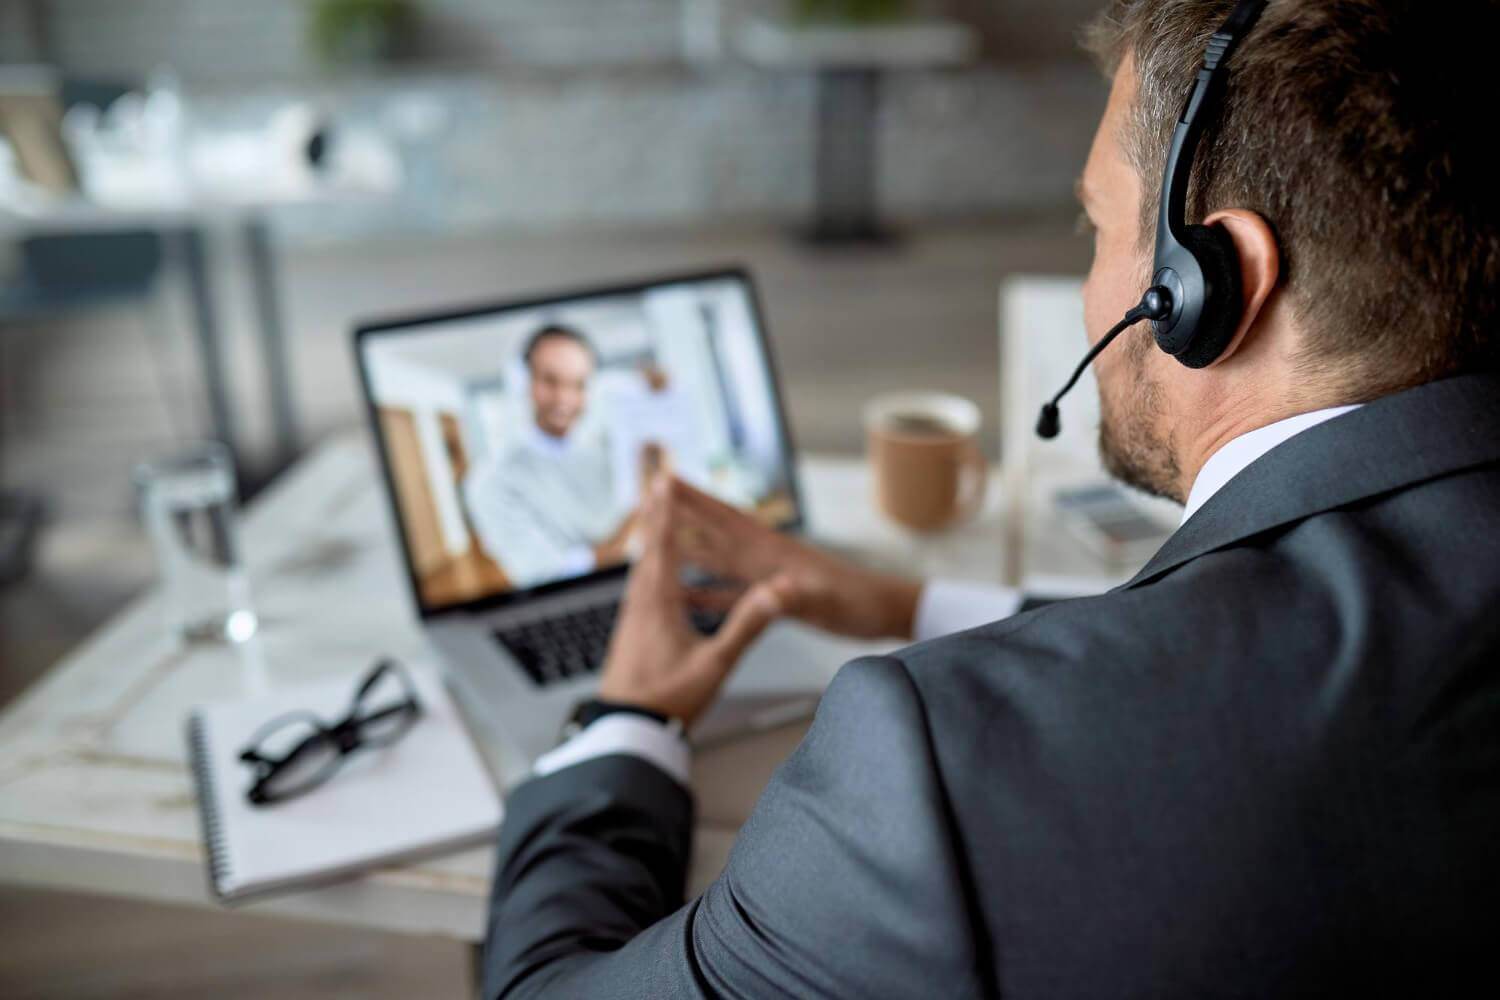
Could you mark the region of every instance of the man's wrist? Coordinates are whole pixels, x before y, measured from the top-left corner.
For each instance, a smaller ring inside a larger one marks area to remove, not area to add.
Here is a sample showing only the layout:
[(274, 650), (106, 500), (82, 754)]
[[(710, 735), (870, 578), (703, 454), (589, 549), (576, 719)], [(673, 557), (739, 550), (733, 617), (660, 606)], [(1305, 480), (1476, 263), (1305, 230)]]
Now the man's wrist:
[(676, 727), (662, 725), (638, 713), (617, 712), (599, 718), (588, 728), (565, 740), (557, 747), (537, 758), (534, 768), (536, 776), (544, 776), (599, 757), (623, 754), (640, 758), (666, 773), (686, 789), (690, 781), (690, 747)]
[(886, 576), (879, 579), (877, 591), (887, 634), (901, 639), (911, 639), (914, 635), (916, 617), (924, 586), (924, 582), (897, 576)]
[(666, 714), (636, 703), (596, 697), (581, 700), (575, 708), (573, 718), (586, 726), (604, 715), (616, 713), (630, 713), (642, 715), (664, 725), (669, 718)]
[(680, 733), (682, 728), (680, 721), (671, 719), (667, 714), (636, 703), (595, 697), (580, 700), (562, 729), (562, 739), (569, 739), (586, 729), (596, 721), (607, 716), (621, 714), (644, 718)]

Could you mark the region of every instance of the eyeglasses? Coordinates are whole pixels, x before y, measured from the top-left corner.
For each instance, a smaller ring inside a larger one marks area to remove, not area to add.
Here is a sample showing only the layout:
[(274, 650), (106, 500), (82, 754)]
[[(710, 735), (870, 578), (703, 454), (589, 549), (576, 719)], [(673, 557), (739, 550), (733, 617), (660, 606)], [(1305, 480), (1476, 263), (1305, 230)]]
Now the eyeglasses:
[(423, 711), (408, 673), (393, 659), (379, 661), (361, 681), (344, 718), (330, 726), (310, 711), (291, 712), (271, 720), (258, 729), (238, 758), (254, 770), (254, 780), (246, 795), (254, 806), (278, 803), (306, 793), (332, 777), (347, 756), (360, 749), (387, 747), (406, 735)]

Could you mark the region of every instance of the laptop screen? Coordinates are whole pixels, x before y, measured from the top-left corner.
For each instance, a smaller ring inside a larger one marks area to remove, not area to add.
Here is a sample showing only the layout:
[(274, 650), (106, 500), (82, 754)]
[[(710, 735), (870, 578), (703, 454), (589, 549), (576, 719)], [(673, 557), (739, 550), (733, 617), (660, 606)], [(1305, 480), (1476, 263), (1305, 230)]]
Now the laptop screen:
[(780, 528), (800, 523), (800, 510), (780, 401), (749, 278), (741, 272), (728, 272), (432, 317), (364, 326), (356, 335), (362, 377), (418, 603), (425, 615), (463, 605), (500, 603), (551, 588), (624, 571), (636, 530), (643, 491), (658, 473), (672, 474)]

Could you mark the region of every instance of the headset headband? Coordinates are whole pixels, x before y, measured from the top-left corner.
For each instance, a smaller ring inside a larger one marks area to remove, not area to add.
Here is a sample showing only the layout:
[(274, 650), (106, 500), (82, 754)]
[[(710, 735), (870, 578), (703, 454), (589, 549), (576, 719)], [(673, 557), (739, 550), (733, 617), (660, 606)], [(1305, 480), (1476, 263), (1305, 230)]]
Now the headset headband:
[(1172, 338), (1172, 331), (1180, 328), (1190, 335), (1195, 328), (1203, 303), (1201, 294), (1191, 294), (1198, 275), (1185, 282), (1180, 272), (1187, 256), (1185, 206), (1196, 152), (1205, 125), (1223, 91), (1230, 56), (1261, 15), (1269, 0), (1240, 0), (1220, 28), (1211, 37), (1195, 83), (1174, 130), (1160, 200), (1153, 284), (1164, 286), (1170, 294), (1173, 305), (1171, 316), (1157, 323), (1157, 338), (1167, 352), (1177, 354), (1191, 337)]

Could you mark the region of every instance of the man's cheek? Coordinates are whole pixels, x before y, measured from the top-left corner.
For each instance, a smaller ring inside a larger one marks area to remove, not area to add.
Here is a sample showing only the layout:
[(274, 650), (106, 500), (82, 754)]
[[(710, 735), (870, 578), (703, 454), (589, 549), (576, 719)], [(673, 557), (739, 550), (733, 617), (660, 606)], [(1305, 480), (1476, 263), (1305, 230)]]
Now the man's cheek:
[(1114, 318), (1109, 317), (1108, 297), (1103, 286), (1096, 277), (1091, 276), (1085, 284), (1083, 291), (1083, 314), (1088, 344), (1094, 345), (1113, 324)]

